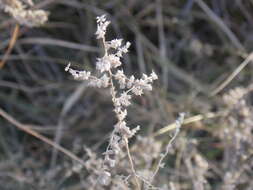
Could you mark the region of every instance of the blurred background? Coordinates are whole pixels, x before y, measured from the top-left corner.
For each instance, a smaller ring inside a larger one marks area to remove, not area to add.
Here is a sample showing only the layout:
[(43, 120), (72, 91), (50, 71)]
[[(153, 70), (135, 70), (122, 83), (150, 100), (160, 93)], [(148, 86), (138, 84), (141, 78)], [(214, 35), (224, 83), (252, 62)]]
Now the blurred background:
[[(26, 0), (28, 10), (41, 9), (49, 13), (47, 22), (40, 26), (30, 27), (20, 22), (21, 19), (5, 10), (6, 2), (10, 7), (15, 0), (0, 0), (0, 7), (0, 67), (0, 116), (0, 149), (0, 190), (59, 189), (72, 190), (87, 189), (90, 172), (83, 169), (69, 173), (76, 164), (75, 160), (56, 150), (50, 145), (27, 133), (32, 131), (40, 134), (67, 149), (85, 161), (90, 159), (83, 147), (88, 147), (101, 158), (116, 119), (112, 111), (113, 107), (108, 89), (89, 88), (85, 82), (76, 81), (64, 69), (68, 63), (72, 62), (72, 67), (79, 70), (83, 69), (95, 72), (95, 61), (103, 52), (100, 42), (96, 40), (96, 17), (105, 13), (112, 24), (108, 27), (107, 40), (121, 38), (132, 43), (129, 53), (123, 59), (123, 68), (127, 74), (139, 77), (144, 73), (150, 74), (153, 69), (160, 79), (153, 84), (153, 91), (139, 97), (135, 97), (128, 111), (128, 124), (133, 127), (140, 125), (139, 137), (133, 138), (130, 143), (136, 164), (137, 170), (145, 171), (151, 169), (173, 134), (173, 123), (181, 111), (186, 113), (186, 119), (165, 161), (165, 167), (161, 170), (154, 183), (164, 189), (224, 189), (228, 190), (237, 189), (253, 190), (253, 149), (252, 80), (253, 18), (253, 0), (247, 0), (114, 0), (34, 0), (34, 6)], [(146, 159), (147, 153), (152, 166), (147, 167)], [(20, 125), (26, 128), (28, 132), (17, 129)]]

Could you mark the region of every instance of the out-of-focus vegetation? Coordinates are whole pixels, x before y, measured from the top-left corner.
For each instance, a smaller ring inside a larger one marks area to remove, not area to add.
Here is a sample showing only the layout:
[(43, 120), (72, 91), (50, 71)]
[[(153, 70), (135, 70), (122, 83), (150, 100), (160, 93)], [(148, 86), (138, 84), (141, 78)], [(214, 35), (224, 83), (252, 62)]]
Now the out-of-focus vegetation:
[[(159, 81), (155, 83), (153, 91), (145, 96), (135, 98), (128, 112), (128, 121), (131, 126), (141, 125), (140, 136), (131, 140), (130, 147), (137, 171), (146, 177), (155, 166), (161, 152), (163, 152), (173, 133), (173, 123), (181, 111), (186, 113), (185, 123), (173, 144), (165, 161), (165, 167), (161, 169), (154, 181), (154, 186), (169, 190), (190, 189), (198, 190), (205, 189), (222, 189), (227, 190), (238, 189), (253, 190), (253, 146), (252, 77), (253, 21), (253, 0), (155, 0), (51, 0), (35, 1), (30, 10), (41, 9), (50, 12), (48, 20), (43, 26), (30, 28), (19, 24), (15, 18), (3, 11), (2, 3), (15, 1), (0, 0), (0, 56), (1, 60), (0, 81), (0, 151), (0, 190), (19, 190), (40, 189), (53, 190), (62, 189), (71, 190), (91, 188), (92, 170), (106, 148), (108, 139), (116, 120), (112, 111), (112, 104), (108, 90), (104, 89), (100, 90), (88, 87), (86, 83), (74, 81), (72, 77), (63, 70), (70, 61), (75, 68), (94, 71), (96, 58), (102, 54), (102, 49), (94, 34), (96, 30), (96, 16), (106, 14), (112, 23), (107, 34), (107, 39), (123, 38), (131, 42), (130, 53), (124, 56), (124, 68), (127, 73), (139, 76), (143, 73), (150, 73), (152, 69), (159, 75)], [(116, 174), (128, 175), (131, 171), (127, 161), (123, 157)], [(108, 189), (125, 189), (123, 181), (117, 178)], [(78, 157), (85, 163), (90, 163), (91, 169), (79, 167)], [(52, 143), (44, 142), (43, 137), (51, 139)], [(134, 184), (130, 182), (129, 188), (134, 189)], [(57, 143), (65, 150), (57, 149)], [(78, 156), (73, 158), (68, 153)], [(66, 154), (65, 149), (70, 150)]]

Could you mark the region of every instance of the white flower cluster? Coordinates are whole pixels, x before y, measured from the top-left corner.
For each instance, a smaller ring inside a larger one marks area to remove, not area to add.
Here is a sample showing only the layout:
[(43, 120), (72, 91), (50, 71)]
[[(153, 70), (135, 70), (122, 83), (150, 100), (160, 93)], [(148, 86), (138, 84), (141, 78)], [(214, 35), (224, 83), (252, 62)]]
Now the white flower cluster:
[(123, 70), (119, 70), (118, 68), (122, 63), (120, 59), (124, 53), (127, 53), (130, 46), (130, 42), (125, 43), (127, 44), (122, 44), (123, 39), (115, 39), (110, 41), (106, 41), (105, 36), (107, 27), (111, 23), (105, 19), (105, 15), (101, 15), (103, 16), (97, 17), (97, 29), (96, 33), (97, 39), (101, 39), (103, 41), (104, 49), (104, 53), (103, 57), (97, 58), (96, 65), (96, 69), (101, 73), (101, 77), (92, 76), (90, 72), (86, 71), (78, 71), (70, 68), (70, 64), (64, 69), (72, 74), (75, 79), (82, 80), (87, 80), (89, 85), (99, 87), (109, 87), (111, 92), (112, 100), (114, 107), (114, 111), (118, 120), (114, 127), (106, 152), (104, 153), (105, 157), (104, 163), (102, 167), (102, 171), (99, 180), (102, 184), (107, 185), (111, 175), (110, 168), (115, 167), (119, 153), (121, 152), (122, 148), (126, 146), (128, 139), (135, 135), (135, 133), (139, 130), (139, 126), (131, 130), (127, 125), (125, 120), (127, 115), (127, 111), (126, 107), (130, 105), (131, 101), (132, 95), (142, 95), (144, 90), (151, 91), (152, 87), (151, 83), (159, 77), (153, 72), (149, 76), (144, 73), (140, 79), (136, 79), (133, 75), (129, 77), (126, 76)]
[(34, 27), (39, 26), (45, 23), (48, 19), (48, 15), (49, 13), (43, 10), (34, 10), (27, 8), (28, 6), (26, 5), (33, 6), (33, 4), (32, 0), (26, 0), (24, 1), (26, 4), (19, 0), (10, 0), (12, 1), (6, 0), (0, 0), (0, 9), (2, 9), (7, 13), (9, 13), (12, 17), (16, 19), (19, 24), (28, 26), (29, 27)]

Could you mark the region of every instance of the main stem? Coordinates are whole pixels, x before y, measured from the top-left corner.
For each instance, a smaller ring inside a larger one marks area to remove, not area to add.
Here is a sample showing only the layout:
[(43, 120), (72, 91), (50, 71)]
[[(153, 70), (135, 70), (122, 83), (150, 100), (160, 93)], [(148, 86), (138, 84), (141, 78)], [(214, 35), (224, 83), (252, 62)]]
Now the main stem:
[[(125, 145), (127, 152), (128, 157), (132, 172), (134, 176), (135, 182), (138, 190), (141, 190), (136, 173), (133, 162), (130, 152), (128, 144), (128, 140), (127, 138), (123, 136), (122, 138), (124, 139)], [(113, 75), (111, 70), (108, 71), (109, 74), (111, 86), (110, 87), (111, 94), (113, 102), (113, 105), (115, 109), (116, 107), (115, 103), (114, 101), (116, 97), (116, 93), (113, 81)], [(107, 49), (106, 44), (105, 38), (102, 38), (103, 43), (105, 52), (105, 55), (109, 54), (108, 53)], [(120, 123), (121, 122), (122, 122), (118, 117), (117, 117)]]
[(125, 136), (124, 139), (124, 140), (127, 151), (128, 158), (130, 163), (131, 169), (134, 176), (135, 182), (137, 186), (137, 189), (140, 190), (141, 190), (139, 182), (137, 176), (134, 166), (132, 158), (130, 152), (128, 144), (128, 140)]

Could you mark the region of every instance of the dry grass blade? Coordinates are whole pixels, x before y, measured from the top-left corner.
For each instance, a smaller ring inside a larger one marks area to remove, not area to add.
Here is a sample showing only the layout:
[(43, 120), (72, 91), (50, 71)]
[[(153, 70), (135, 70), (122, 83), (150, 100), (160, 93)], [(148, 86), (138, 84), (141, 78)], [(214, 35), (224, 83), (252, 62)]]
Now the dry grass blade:
[(19, 31), (19, 26), (20, 25), (16, 24), (13, 32), (12, 35), (8, 48), (1, 62), (0, 63), (0, 69), (3, 68), (6, 62), (6, 61), (8, 58), (15, 44), (18, 37)]
[(230, 74), (228, 78), (219, 85), (216, 89), (211, 92), (211, 96), (214, 96), (223, 90), (237, 75), (253, 60), (253, 53), (251, 53), (237, 68), (233, 71), (234, 72)]
[(233, 32), (229, 29), (223, 21), (208, 7), (204, 1), (200, 0), (195, 0), (197, 4), (201, 7), (211, 19), (214, 23), (218, 25), (221, 29), (227, 36), (231, 41), (234, 46), (243, 53), (247, 52), (245, 50), (245, 49)]
[(164, 30), (164, 24), (162, 12), (162, 4), (161, 0), (157, 0), (156, 3), (156, 14), (158, 26), (158, 35), (160, 47), (159, 46), (160, 53), (159, 51), (161, 59), (164, 60), (164, 64), (162, 66), (163, 74), (163, 78), (162, 78), (165, 89), (167, 90), (168, 86), (168, 66), (168, 62), (166, 62), (167, 52), (168, 52), (166, 46), (166, 38)]
[[(189, 124), (192, 123), (206, 119), (208, 119), (222, 116), (223, 114), (224, 116), (225, 111), (223, 111), (216, 113), (212, 112), (205, 114), (201, 114), (185, 119), (184, 120), (182, 124), (183, 125)], [(170, 131), (176, 129), (176, 123), (171, 123), (173, 124), (170, 124), (158, 130), (154, 135), (154, 136), (158, 136)]]
[(44, 136), (40, 134), (28, 127), (28, 126), (21, 123), (16, 120), (2, 109), (0, 107), (0, 114), (1, 116), (12, 124), (19, 129), (31, 135), (48, 144), (66, 155), (72, 159), (76, 161), (80, 164), (85, 167), (85, 165), (84, 161), (79, 158), (72, 153), (66, 149), (55, 143), (51, 140)]
[(94, 47), (86, 45), (84, 45), (76, 43), (66, 41), (57, 39), (45, 38), (27, 38), (19, 41), (20, 43), (29, 44), (38, 44), (43, 45), (56, 46), (63, 47), (67, 48), (80, 50), (90, 52), (99, 52), (99, 48)]

